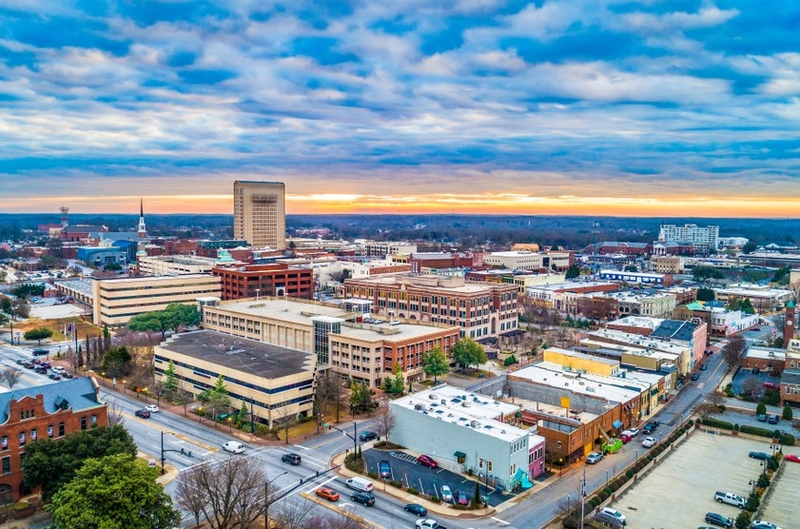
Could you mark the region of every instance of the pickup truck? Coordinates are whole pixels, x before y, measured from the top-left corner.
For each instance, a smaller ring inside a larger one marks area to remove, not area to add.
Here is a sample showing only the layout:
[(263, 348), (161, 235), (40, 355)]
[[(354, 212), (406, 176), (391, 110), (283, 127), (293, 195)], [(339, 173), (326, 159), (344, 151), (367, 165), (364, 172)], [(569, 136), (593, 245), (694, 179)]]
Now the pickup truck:
[(746, 500), (740, 496), (736, 494), (728, 492), (729, 493), (716, 491), (714, 497), (715, 500), (720, 503), (725, 503), (736, 506), (743, 510), (746, 504)]

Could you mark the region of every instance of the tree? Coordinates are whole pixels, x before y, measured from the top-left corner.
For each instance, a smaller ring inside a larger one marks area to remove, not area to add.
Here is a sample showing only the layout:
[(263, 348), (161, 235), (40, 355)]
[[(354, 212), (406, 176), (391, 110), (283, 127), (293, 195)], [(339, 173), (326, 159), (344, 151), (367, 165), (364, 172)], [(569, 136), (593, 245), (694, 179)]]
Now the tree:
[(452, 347), (451, 352), (454, 360), (463, 368), (467, 368), (474, 365), (477, 366), (487, 362), (488, 358), (482, 347), (472, 339), (467, 337), (459, 339)]
[(745, 511), (741, 511), (736, 518), (733, 526), (737, 529), (748, 529), (750, 526), (752, 518), (752, 513)]
[(697, 290), (696, 297), (698, 301), (714, 301), (716, 298), (716, 294), (714, 290), (709, 288), (702, 287)]
[(31, 308), (24, 298), (17, 298), (11, 302), (11, 312), (12, 316), (21, 318), (25, 318), (29, 317)]
[(704, 281), (710, 279), (724, 279), (725, 275), (721, 271), (714, 267), (710, 266), (695, 266), (692, 270), (693, 278), (697, 281)]
[(792, 407), (788, 404), (786, 404), (783, 409), (782, 413), (782, 417), (783, 419), (791, 421), (793, 418), (793, 411)]
[(12, 303), (11, 299), (7, 297), (3, 296), (0, 299), (0, 307), (4, 313), (9, 315), (13, 314)]
[(117, 454), (97, 459), (86, 460), (73, 479), (54, 495), (48, 510), (52, 513), (55, 524), (61, 529), (168, 529), (180, 524), (181, 513), (173, 508), (171, 498), (155, 480), (157, 474), (154, 469), (140, 465), (128, 454)]
[(577, 264), (573, 264), (568, 267), (568, 268), (566, 272), (566, 279), (568, 280), (578, 278), (580, 275), (580, 268)]
[(25, 332), (24, 337), (27, 340), (37, 340), (40, 346), (43, 339), (47, 339), (53, 336), (54, 332), (50, 329), (45, 327), (41, 327), (39, 328), (35, 328)]
[(129, 368), (132, 357), (126, 347), (122, 346), (118, 346), (116, 347), (112, 347), (105, 355), (103, 359), (102, 367), (107, 376), (115, 378), (121, 376), (130, 372)]
[(166, 336), (166, 332), (171, 328), (168, 316), (162, 311), (154, 311), (140, 314), (133, 316), (127, 325), (128, 329), (135, 332), (161, 332), (162, 341)]
[(764, 393), (763, 383), (758, 377), (754, 376), (748, 376), (742, 383), (740, 387), (742, 395), (748, 395), (752, 396), (754, 400), (760, 399)]
[(173, 331), (178, 332), (185, 327), (197, 327), (200, 323), (200, 313), (197, 305), (192, 304), (170, 303), (164, 310)]
[(211, 412), (215, 423), (220, 412), (229, 408), (231, 404), (231, 400), (224, 382), (224, 377), (220, 374), (217, 379), (214, 387), (206, 390), (199, 394), (198, 398)]
[(238, 526), (247, 527), (263, 515), (265, 506), (265, 485), (269, 480), (264, 468), (255, 457), (229, 457), (212, 464), (204, 463), (182, 472), (179, 478), (179, 485), (176, 491), (176, 502), (182, 506), (192, 506), (186, 510), (195, 513), (194, 509), (201, 511), (212, 529), (227, 529)]
[(403, 369), (401, 363), (398, 362), (394, 364), (393, 371), (393, 376), (385, 378), (385, 389), (390, 393), (394, 395), (403, 395), (405, 388), (405, 380), (403, 376)]
[(107, 271), (111, 271), (118, 272), (122, 270), (122, 267), (120, 263), (116, 262), (110, 262), (106, 264), (105, 264), (103, 268), (103, 270)]
[(631, 272), (635, 273), (638, 272), (638, 268), (634, 265), (628, 265), (624, 267), (624, 271)]
[(762, 402), (758, 402), (756, 409), (756, 415), (765, 415), (767, 410), (766, 405)]
[(165, 394), (170, 399), (178, 388), (178, 383), (174, 363), (172, 359), (170, 359), (167, 368), (164, 372), (164, 378), (163, 387)]
[(12, 389), (14, 385), (18, 382), (22, 375), (22, 371), (18, 368), (12, 367), (8, 367), (3, 369), (0, 375), (8, 388)]
[(45, 286), (42, 284), (38, 284), (27, 283), (20, 285), (12, 290), (11, 293), (18, 298), (25, 299), (32, 296), (43, 296), (44, 294)]
[(757, 249), (757, 245), (753, 242), (747, 242), (742, 248), (742, 253), (747, 254), (749, 254), (753, 252)]
[(390, 436), (396, 425), (396, 418), (390, 409), (376, 418), (375, 429), (377, 435), (387, 441), (388, 441)]
[(99, 427), (71, 434), (60, 440), (41, 438), (26, 445), (25, 450), (26, 455), (22, 462), (25, 485), (30, 488), (41, 486), (44, 499), (51, 497), (75, 476), (78, 469), (89, 458), (100, 458), (111, 455), (122, 454), (132, 458), (137, 454), (137, 448), (130, 434), (120, 425)]
[(747, 346), (746, 340), (740, 335), (735, 335), (730, 338), (727, 344), (724, 345), (721, 352), (728, 365), (733, 368), (737, 367), (740, 363), (744, 352)]
[(450, 370), (450, 366), (446, 356), (440, 347), (435, 347), (423, 354), (423, 371), (428, 375), (434, 377), (434, 384), (437, 384), (437, 377), (447, 374)]

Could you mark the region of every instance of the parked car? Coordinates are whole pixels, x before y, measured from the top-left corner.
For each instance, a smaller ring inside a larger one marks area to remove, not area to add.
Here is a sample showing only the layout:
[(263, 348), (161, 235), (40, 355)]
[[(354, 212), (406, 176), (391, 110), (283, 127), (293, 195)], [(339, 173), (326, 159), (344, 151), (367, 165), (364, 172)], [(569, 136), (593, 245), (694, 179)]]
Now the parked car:
[(452, 502), (453, 500), (453, 495), (450, 488), (446, 485), (442, 485), (440, 489), (440, 493), (441, 499), (444, 502)]
[(601, 453), (597, 452), (592, 452), (587, 456), (586, 461), (589, 464), (595, 464), (601, 460), (602, 460), (603, 456)]
[(796, 454), (788, 454), (785, 456), (785, 460), (791, 462), (800, 463), (800, 457)]
[(415, 529), (446, 529), (445, 527), (439, 524), (435, 520), (429, 519), (420, 519), (415, 522)]
[(325, 487), (321, 487), (315, 490), (315, 494), (319, 497), (326, 499), (332, 502), (337, 502), (340, 498), (339, 493), (329, 488)]
[(34, 369), (35, 365), (34, 363), (25, 361), (22, 365), (24, 365), (22, 366), (28, 369)]
[(768, 453), (757, 451), (752, 451), (750, 452), (749, 453), (749, 457), (752, 458), (762, 460), (766, 460), (770, 457)]
[(694, 381), (695, 381), (699, 380), (700, 376), (699, 373), (693, 373), (691, 376), (691, 380)]
[(633, 427), (635, 428), (631, 428), (628, 430), (631, 434), (634, 437), (638, 435), (640, 431), (639, 428)]
[(48, 371), (46, 367), (38, 366), (35, 367), (35, 372), (42, 374), (47, 374), (47, 370)]
[(758, 414), (757, 416), (757, 420), (760, 422), (766, 422), (767, 420), (767, 415), (765, 414)]
[(57, 374), (63, 375), (65, 371), (65, 370), (63, 367), (59, 366), (54, 366), (50, 369), (55, 373), (59, 373)]
[(704, 371), (708, 369), (708, 365), (704, 363), (704, 364), (701, 365), (699, 369), (702, 371)]
[(461, 490), (456, 490), (453, 495), (454, 500), (454, 504), (455, 503), (459, 505), (468, 505), (469, 503), (469, 499), (464, 492), (460, 491)]
[(359, 436), (360, 441), (365, 442), (377, 439), (377, 437), (378, 437), (376, 433), (371, 431), (363, 431)]
[(719, 526), (727, 528), (733, 528), (733, 520), (722, 515), (717, 513), (709, 512), (705, 516), (705, 522), (710, 524)]
[(625, 444), (634, 438), (633, 437), (629, 431), (624, 431), (619, 435), (619, 439)]
[(740, 496), (734, 493), (717, 491), (714, 495), (715, 500), (720, 503), (725, 503), (744, 509), (746, 504), (746, 500)]
[(438, 463), (433, 459), (429, 456), (422, 454), (417, 459), (418, 463), (424, 466), (434, 469), (438, 467)]
[(70, 379), (74, 378), (74, 375), (70, 372), (65, 371), (62, 376), (65, 378)]
[(379, 476), (383, 479), (390, 479), (392, 475), (390, 465), (388, 461), (382, 460), (379, 464)]
[(61, 380), (62, 377), (59, 374), (55, 373), (51, 373), (47, 376), (51, 379), (54, 380)]
[(612, 516), (618, 520), (623, 524), (621, 525), (627, 525), (627, 519), (625, 515), (619, 511), (609, 507), (603, 507), (600, 512), (602, 512)]
[(404, 510), (408, 512), (417, 516), (423, 517), (427, 515), (427, 509), (423, 506), (419, 504), (413, 503), (412, 504), (408, 504), (404, 506)]
[(780, 389), (780, 384), (778, 383), (770, 382), (768, 381), (763, 383), (763, 387), (767, 389)]
[(240, 454), (245, 451), (245, 447), (241, 442), (237, 441), (229, 441), (223, 444), (223, 449), (228, 452), (236, 454)]
[(755, 520), (751, 522), (750, 529), (782, 529), (771, 522), (761, 520)]
[(351, 496), (351, 500), (356, 503), (360, 503), (366, 506), (373, 506), (375, 503), (375, 498), (373, 494), (365, 492), (354, 492)]
[(775, 414), (770, 414), (769, 413), (767, 422), (770, 424), (778, 424), (779, 420), (779, 417)]
[(40, 361), (39, 364), (40, 367), (43, 367), (48, 369), (52, 367), (49, 361)]
[(296, 466), (301, 464), (301, 456), (295, 453), (290, 453), (282, 455), (281, 460), (292, 465)]
[(618, 519), (611, 515), (603, 512), (598, 512), (594, 517), (594, 521), (599, 523), (604, 527), (609, 527), (612, 529), (620, 529), (624, 526)]
[(149, 404), (145, 406), (145, 409), (151, 413), (158, 413), (160, 410), (159, 406), (158, 406), (154, 404)]
[(135, 415), (142, 418), (150, 418), (150, 414), (151, 415), (149, 411), (145, 409), (140, 409), (135, 411)]
[(642, 443), (641, 443), (643, 447), (648, 448), (655, 446), (657, 442), (656, 438), (652, 437), (647, 437), (643, 439)]

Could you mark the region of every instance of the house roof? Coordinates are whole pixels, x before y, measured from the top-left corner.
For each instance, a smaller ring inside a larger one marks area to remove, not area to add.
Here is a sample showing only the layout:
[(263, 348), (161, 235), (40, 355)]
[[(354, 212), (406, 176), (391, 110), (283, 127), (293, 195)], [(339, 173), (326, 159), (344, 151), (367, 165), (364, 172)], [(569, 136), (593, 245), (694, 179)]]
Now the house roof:
[(25, 397), (35, 398), (39, 394), (43, 395), (43, 399), (45, 411), (49, 413), (54, 413), (60, 409), (70, 409), (78, 411), (105, 406), (99, 399), (94, 379), (90, 377), (82, 377), (49, 384), (13, 390), (0, 394), (0, 423), (6, 423), (9, 418), (9, 407), (12, 400), (20, 401)]
[(693, 337), (693, 334), (697, 327), (697, 325), (688, 321), (670, 320), (665, 320), (649, 335), (653, 337), (661, 337), (680, 340), (683, 341), (691, 341)]

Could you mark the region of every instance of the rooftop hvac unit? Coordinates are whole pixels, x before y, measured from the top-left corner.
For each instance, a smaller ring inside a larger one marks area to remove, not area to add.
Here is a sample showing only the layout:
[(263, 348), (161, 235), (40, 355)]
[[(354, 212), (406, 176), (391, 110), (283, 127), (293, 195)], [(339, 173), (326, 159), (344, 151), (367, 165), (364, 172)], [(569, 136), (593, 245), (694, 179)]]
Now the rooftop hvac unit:
[(430, 393), (429, 395), (429, 399), (431, 400), (435, 400), (439, 397), (434, 393)]

